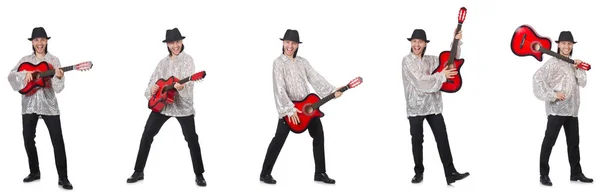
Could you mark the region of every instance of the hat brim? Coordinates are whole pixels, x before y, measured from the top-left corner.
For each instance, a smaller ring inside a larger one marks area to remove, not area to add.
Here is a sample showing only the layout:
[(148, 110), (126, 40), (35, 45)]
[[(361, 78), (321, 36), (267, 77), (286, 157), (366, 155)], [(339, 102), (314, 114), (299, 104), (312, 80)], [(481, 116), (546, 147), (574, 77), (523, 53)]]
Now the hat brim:
[(293, 40), (280, 38), (281, 41), (288, 40), (296, 42), (300, 44), (303, 42)]
[(175, 41), (182, 40), (186, 38), (185, 36), (181, 36), (183, 37), (172, 39), (168, 39), (161, 41), (164, 43)]
[[(427, 43), (431, 42), (428, 40), (420, 39), (422, 40), (426, 42)], [(407, 38), (408, 41), (412, 41), (413, 38), (409, 38)], [(418, 39), (420, 38), (414, 38), (414, 39)]]
[[(34, 38), (28, 38), (29, 41), (31, 41), (36, 38), (42, 38), (40, 37), (36, 37)], [(46, 39), (50, 39), (52, 37), (45, 37)]]
[[(572, 42), (574, 44), (578, 43), (575, 41), (569, 41)], [(558, 41), (554, 41), (557, 43), (561, 42), (557, 40)]]

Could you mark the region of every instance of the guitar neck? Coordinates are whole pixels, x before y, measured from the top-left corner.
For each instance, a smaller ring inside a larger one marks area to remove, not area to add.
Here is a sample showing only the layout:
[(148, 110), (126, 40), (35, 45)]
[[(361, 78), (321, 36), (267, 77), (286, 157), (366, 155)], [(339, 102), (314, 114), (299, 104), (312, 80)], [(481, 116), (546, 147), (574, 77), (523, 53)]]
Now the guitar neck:
[[(56, 69), (50, 69), (52, 70), (45, 71), (41, 73), (40, 72), (40, 77), (44, 77), (53, 76), (55, 73)], [(75, 65), (70, 65), (72, 66), (68, 66), (64, 67), (58, 69), (60, 69), (64, 72), (70, 71), (74, 69)]]
[[(453, 67), (455, 58), (456, 56), (459, 39), (452, 38), (454, 39), (452, 45), (450, 56), (450, 60), (449, 58), (447, 65)], [(459, 23), (456, 29), (456, 31), (454, 35), (456, 36), (461, 29), (463, 24)]]
[[(321, 106), (334, 98), (335, 98), (335, 92), (334, 92), (323, 98), (317, 102), (313, 104), (313, 108), (319, 108)], [(344, 92), (348, 90), (349, 88), (349, 86), (345, 86), (338, 90), (341, 92)]]
[[(191, 77), (190, 75), (189, 77), (187, 77), (178, 81), (177, 83), (182, 84), (186, 83), (186, 82), (190, 81)], [(163, 89), (163, 92), (165, 92), (169, 90), (174, 88), (175, 83), (174, 83), (172, 84), (171, 84), (167, 86)]]
[(567, 57), (559, 54), (553, 51), (552, 51), (540, 46), (540, 48), (539, 50), (544, 53), (552, 56), (567, 62), (571, 64), (575, 64), (575, 62), (574, 60)]

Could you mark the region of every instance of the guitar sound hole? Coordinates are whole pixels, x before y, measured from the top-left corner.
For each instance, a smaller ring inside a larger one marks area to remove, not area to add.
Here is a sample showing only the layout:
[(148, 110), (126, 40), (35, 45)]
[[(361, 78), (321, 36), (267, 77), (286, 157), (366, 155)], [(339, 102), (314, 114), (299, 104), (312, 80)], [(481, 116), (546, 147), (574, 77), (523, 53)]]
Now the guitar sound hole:
[(307, 114), (308, 115), (312, 114), (314, 111), (314, 109), (313, 109), (311, 104), (307, 104), (309, 105), (305, 105), (303, 109), (303, 113)]

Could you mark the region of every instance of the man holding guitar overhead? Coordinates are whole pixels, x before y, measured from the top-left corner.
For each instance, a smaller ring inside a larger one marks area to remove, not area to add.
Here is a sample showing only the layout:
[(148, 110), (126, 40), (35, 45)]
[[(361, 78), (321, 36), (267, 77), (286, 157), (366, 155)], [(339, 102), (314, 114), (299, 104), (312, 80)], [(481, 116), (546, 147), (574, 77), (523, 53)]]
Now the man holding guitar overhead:
[[(454, 166), (444, 120), (442, 113), (443, 106), (442, 97), (440, 89), (445, 82), (457, 74), (456, 68), (447, 68), (440, 72), (431, 73), (437, 66), (439, 58), (431, 55), (424, 55), (428, 42), (425, 31), (421, 29), (415, 29), (411, 37), (407, 39), (411, 42), (411, 53), (404, 57), (402, 61), (402, 74), (407, 110), (407, 114), (410, 125), (410, 131), (412, 138), (412, 148), (415, 166), (414, 169), (415, 175), (412, 179), (412, 183), (420, 183), (423, 178), (424, 167), (423, 162), (423, 120), (427, 120), (431, 128), (436, 141), (439, 154), (444, 168), (446, 179), (448, 185), (469, 176), (469, 173), (458, 173)], [(456, 58), (460, 58), (462, 31), (455, 31), (456, 34), (454, 38), (459, 43), (456, 52)]]
[[(195, 110), (193, 104), (193, 84), (181, 84), (177, 80), (173, 86), (176, 91), (172, 104), (167, 104), (157, 112), (153, 109), (150, 114), (146, 123), (142, 136), (133, 175), (127, 179), (127, 183), (133, 183), (144, 179), (144, 170), (154, 136), (157, 134), (165, 122), (172, 117), (176, 117), (180, 124), (186, 141), (190, 151), (193, 168), (196, 176), (195, 183), (200, 186), (206, 186), (206, 182), (203, 176), (204, 170), (198, 138), (195, 128), (195, 119), (194, 121)], [(150, 100), (151, 98), (156, 96), (163, 88), (157, 86), (158, 82), (164, 82), (164, 79), (183, 78), (192, 75), (195, 70), (195, 66), (193, 58), (184, 52), (184, 46), (181, 40), (185, 39), (177, 28), (166, 31), (166, 39), (162, 42), (167, 44), (169, 55), (161, 60), (152, 75), (145, 93), (146, 98)]]
[[(305, 58), (297, 56), (298, 46), (302, 43), (299, 39), (299, 35), (297, 30), (288, 29), (281, 39), (283, 42), (282, 54), (273, 61), (273, 85), (275, 102), (279, 118), (276, 132), (268, 148), (260, 176), (260, 181), (269, 184), (275, 184), (276, 180), (271, 175), (272, 169), (279, 154), (290, 131), (290, 127), (285, 118), (289, 118), (293, 124), (299, 124), (300, 119), (298, 116), (302, 111), (296, 108), (293, 102), (303, 100), (310, 92), (306, 79), (321, 97), (332, 93), (336, 99), (343, 93), (333, 86), (313, 68)], [(313, 152), (315, 164), (315, 172), (314, 181), (321, 181), (325, 183), (334, 184), (335, 180), (328, 177), (325, 167), (324, 138), (323, 129), (320, 118), (314, 118), (309, 123), (307, 128), (311, 137), (313, 138)]]
[[(545, 101), (546, 113), (548, 120), (544, 138), (541, 149), (540, 160), (540, 183), (551, 187), (552, 183), (549, 177), (549, 158), (553, 147), (559, 134), (561, 127), (564, 127), (568, 151), (568, 157), (571, 169), (571, 173), (570, 180), (590, 183), (594, 180), (586, 177), (582, 172), (580, 162), (578, 113), (580, 102), (580, 96), (579, 87), (586, 87), (587, 81), (586, 70), (589, 70), (589, 64), (586, 64), (576, 58), (573, 64), (556, 57), (552, 57), (534, 74), (533, 81), (534, 94), (540, 100)], [(573, 37), (570, 31), (562, 31), (559, 36), (557, 52), (564, 58), (571, 58), (573, 51), (573, 46), (576, 42)], [(534, 45), (536, 51), (540, 49), (539, 44)]]
[(40, 27), (35, 27), (32, 32), (31, 38), (27, 39), (32, 42), (33, 53), (23, 57), (9, 74), (8, 79), (14, 91), (18, 91), (22, 89), (37, 78), (35, 71), (19, 70), (19, 67), (24, 64), (33, 66), (33, 69), (41, 63), (46, 63), (56, 70), (46, 83), (47, 85), (28, 95), (22, 93), (22, 110), (23, 136), (26, 150), (29, 161), (30, 174), (22, 180), (24, 182), (31, 182), (40, 179), (40, 172), (37, 151), (35, 144), (36, 129), (39, 117), (43, 119), (49, 132), (54, 150), (55, 162), (59, 178), (58, 184), (65, 189), (72, 189), (73, 187), (68, 179), (65, 146), (63, 138), (60, 117), (60, 112), (57, 101), (56, 94), (61, 92), (64, 88), (65, 77), (58, 58), (48, 52), (47, 46), (49, 38), (44, 28)]

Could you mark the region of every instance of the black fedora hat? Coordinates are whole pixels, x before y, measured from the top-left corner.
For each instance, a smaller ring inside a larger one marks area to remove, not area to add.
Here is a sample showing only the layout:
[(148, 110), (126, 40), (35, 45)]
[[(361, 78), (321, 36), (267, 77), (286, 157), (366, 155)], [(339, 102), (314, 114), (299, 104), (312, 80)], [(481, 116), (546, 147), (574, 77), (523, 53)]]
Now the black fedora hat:
[(30, 41), (31, 41), (36, 38), (42, 37), (48, 39), (52, 38), (50, 37), (48, 37), (46, 32), (44, 28), (42, 27), (37, 27), (33, 29), (32, 34), (30, 38), (27, 39)]
[(412, 34), (410, 38), (407, 38), (409, 42), (410, 41), (413, 39), (419, 39), (423, 40), (428, 43), (430, 42), (427, 38), (425, 31), (422, 29), (415, 29)]
[(185, 39), (186, 37), (181, 35), (180, 30), (179, 32), (178, 28), (174, 28), (166, 31), (165, 40), (162, 41), (163, 43), (168, 42), (180, 40)]
[(559, 43), (561, 41), (569, 41), (573, 43), (574, 44), (578, 43), (575, 41), (574, 40), (572, 33), (569, 31), (562, 31), (559, 36), (558, 40), (554, 42)]
[(281, 38), (279, 39), (283, 41), (285, 40), (289, 40), (294, 41), (300, 44), (302, 43), (299, 39), (299, 34), (297, 30), (287, 29), (287, 31), (285, 33), (283, 38)]

